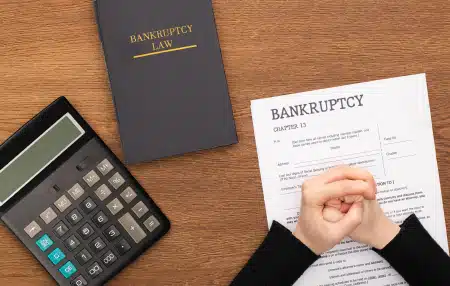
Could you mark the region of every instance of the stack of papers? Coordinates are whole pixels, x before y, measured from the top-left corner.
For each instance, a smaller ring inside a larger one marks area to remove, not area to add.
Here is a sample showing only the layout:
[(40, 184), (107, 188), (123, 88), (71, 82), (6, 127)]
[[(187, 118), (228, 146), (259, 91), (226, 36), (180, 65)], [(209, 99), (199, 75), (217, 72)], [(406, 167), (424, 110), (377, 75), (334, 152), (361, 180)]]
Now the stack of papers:
[[(333, 167), (344, 164), (367, 169), (374, 175), (378, 186), (377, 198), (387, 216), (399, 224), (412, 213), (416, 214), (434, 239), (448, 254), (448, 244), (433, 134), (425, 74), (414, 75), (276, 97), (252, 101), (252, 114), (267, 217), (269, 228), (274, 219), (291, 230), (295, 229), (301, 203), (301, 186), (304, 181)], [(305, 272), (296, 285), (408, 285), (403, 279), (387, 262), (366, 246), (346, 239), (327, 253)]]

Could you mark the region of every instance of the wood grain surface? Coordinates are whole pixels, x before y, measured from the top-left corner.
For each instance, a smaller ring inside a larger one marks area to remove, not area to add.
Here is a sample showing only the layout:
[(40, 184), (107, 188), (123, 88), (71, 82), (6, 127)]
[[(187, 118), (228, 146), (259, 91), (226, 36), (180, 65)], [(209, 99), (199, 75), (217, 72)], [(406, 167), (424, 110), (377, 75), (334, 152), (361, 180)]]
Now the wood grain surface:
[[(413, 0), (399, 1), (377, 0), (282, 0), (214, 0), (213, 3), (240, 143), (234, 146), (185, 155), (130, 167), (131, 171), (170, 218), (174, 226), (169, 235), (114, 279), (109, 285), (227, 285), (240, 269), (264, 237), (267, 231), (263, 199), (250, 111), (250, 100), (278, 95), (423, 72), (427, 73), (434, 130), (448, 229), (450, 229), (450, 137), (450, 2), (446, 0)], [(0, 141), (4, 140), (24, 123), (58, 96), (65, 95), (121, 159), (122, 155), (113, 106), (91, 0), (0, 0)], [(0, 285), (54, 285), (54, 281), (7, 229), (0, 227)]]

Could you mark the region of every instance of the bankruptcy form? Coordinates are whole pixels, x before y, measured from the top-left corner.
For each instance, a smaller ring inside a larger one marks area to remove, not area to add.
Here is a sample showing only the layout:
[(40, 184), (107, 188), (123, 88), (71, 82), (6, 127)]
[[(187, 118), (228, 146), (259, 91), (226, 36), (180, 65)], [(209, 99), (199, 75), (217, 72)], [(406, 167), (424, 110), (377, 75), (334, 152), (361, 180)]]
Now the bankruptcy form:
[[(288, 95), (252, 101), (251, 106), (268, 226), (275, 220), (294, 231), (300, 210), (302, 183), (306, 180), (336, 166), (344, 164), (366, 169), (372, 173), (377, 183), (377, 199), (386, 215), (392, 220), (399, 224), (412, 213), (416, 214), (424, 226), (444, 250), (448, 253), (448, 244), (433, 134), (425, 74), (415, 75)], [(366, 285), (381, 286), (408, 285), (401, 276), (385, 261), (368, 247), (347, 238), (334, 248), (326, 253), (308, 269), (295, 285), (316, 285), (321, 286), (344, 285)]]

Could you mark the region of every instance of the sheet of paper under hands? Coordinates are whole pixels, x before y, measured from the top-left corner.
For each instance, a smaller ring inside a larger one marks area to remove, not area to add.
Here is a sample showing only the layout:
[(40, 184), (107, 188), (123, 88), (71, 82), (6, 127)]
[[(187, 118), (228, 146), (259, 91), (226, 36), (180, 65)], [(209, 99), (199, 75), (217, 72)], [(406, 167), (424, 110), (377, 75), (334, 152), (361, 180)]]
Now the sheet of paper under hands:
[[(397, 223), (401, 223), (410, 213), (415, 213), (432, 236), (448, 254), (448, 244), (430, 112), (425, 74), (414, 75), (282, 96), (252, 101), (251, 107), (267, 217), (269, 227), (274, 219), (293, 231), (299, 214), (301, 199), (301, 188), (303, 181), (332, 167), (344, 164), (367, 169), (374, 175), (378, 186), (377, 198), (387, 216)], [(403, 278), (380, 257), (366, 246), (346, 239), (327, 253), (305, 272), (295, 285), (316, 285), (321, 286), (344, 285), (367, 285), (371, 286), (386, 285), (407, 285)]]

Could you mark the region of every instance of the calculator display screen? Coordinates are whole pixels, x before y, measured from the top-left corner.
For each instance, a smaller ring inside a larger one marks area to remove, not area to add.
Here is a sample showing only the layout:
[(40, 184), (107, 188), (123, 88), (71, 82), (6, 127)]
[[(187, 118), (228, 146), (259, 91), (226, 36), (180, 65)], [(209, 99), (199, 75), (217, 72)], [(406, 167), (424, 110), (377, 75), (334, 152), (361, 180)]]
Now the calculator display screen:
[(9, 199), (29, 182), (81, 137), (85, 132), (82, 128), (70, 114), (66, 113), (34, 141), (4, 167), (0, 171), (0, 207)]

